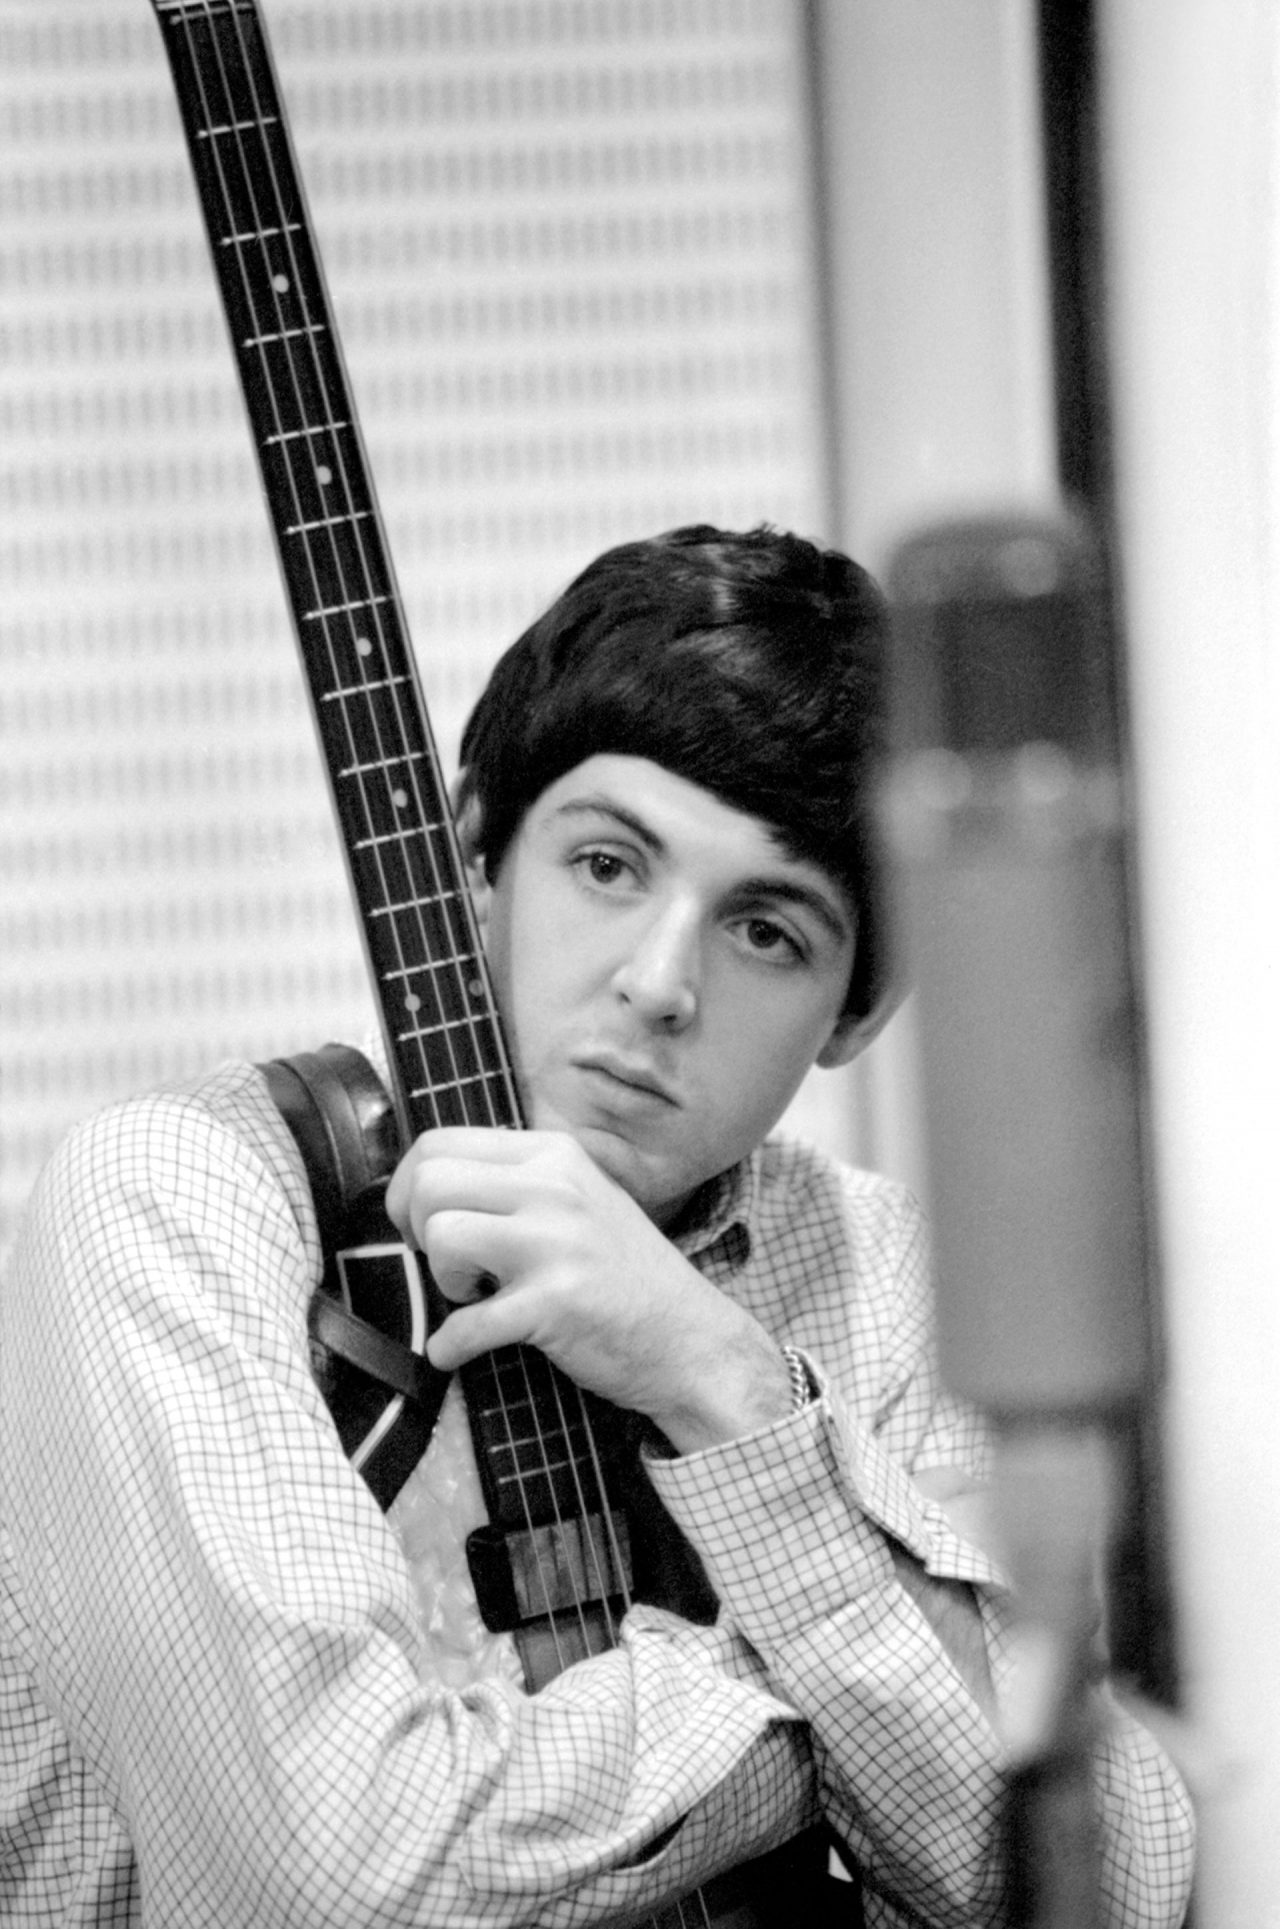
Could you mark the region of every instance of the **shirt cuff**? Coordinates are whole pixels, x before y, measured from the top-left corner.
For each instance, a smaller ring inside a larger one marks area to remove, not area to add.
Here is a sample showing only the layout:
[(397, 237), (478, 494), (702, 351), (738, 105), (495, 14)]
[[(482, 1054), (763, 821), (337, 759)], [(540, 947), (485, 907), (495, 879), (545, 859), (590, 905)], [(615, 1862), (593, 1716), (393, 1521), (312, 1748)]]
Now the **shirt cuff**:
[(804, 1355), (821, 1393), (809, 1406), (755, 1433), (689, 1455), (647, 1460), (657, 1495), (700, 1554), (721, 1600), (748, 1638), (766, 1648), (793, 1635), (799, 1628), (894, 1584), (894, 1569), (886, 1537), (902, 1545), (938, 1577), (999, 1585), (999, 1574), (987, 1556), (955, 1535), (940, 1507), (927, 1499), (866, 1428), (853, 1422), (809, 1355)]

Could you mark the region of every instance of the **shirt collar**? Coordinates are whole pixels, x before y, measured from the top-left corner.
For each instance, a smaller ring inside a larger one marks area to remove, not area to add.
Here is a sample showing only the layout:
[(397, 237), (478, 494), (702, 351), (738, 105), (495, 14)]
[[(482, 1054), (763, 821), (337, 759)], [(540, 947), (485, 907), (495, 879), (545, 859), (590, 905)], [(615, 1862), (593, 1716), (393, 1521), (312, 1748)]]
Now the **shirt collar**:
[(736, 1271), (749, 1259), (760, 1184), (760, 1150), (706, 1183), (692, 1202), (687, 1223), (674, 1237), (674, 1243), (687, 1258), (694, 1258), (723, 1243), (724, 1256)]

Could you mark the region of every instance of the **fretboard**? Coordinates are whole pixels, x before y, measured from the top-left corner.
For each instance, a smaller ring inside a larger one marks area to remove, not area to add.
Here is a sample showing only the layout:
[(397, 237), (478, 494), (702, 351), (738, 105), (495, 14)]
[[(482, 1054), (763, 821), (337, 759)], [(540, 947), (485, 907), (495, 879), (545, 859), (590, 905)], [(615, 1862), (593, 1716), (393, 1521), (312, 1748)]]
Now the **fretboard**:
[(436, 749), (268, 45), (250, 0), (154, 0), (171, 65), (256, 452), (389, 1054), (394, 1092), (405, 1137), (439, 1124), (518, 1124), (519, 1104), (490, 991)]

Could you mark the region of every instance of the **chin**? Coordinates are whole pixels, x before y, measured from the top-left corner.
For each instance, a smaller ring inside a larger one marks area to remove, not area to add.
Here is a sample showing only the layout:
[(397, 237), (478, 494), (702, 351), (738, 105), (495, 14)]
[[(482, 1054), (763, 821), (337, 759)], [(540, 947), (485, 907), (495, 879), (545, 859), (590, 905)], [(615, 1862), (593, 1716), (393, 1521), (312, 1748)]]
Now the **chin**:
[[(596, 1164), (652, 1218), (659, 1223), (678, 1209), (678, 1204), (693, 1188), (679, 1189), (651, 1169), (643, 1154), (611, 1132), (595, 1126), (574, 1129), (574, 1135)], [(674, 1191), (677, 1195), (677, 1205), (673, 1208), (670, 1203)]]

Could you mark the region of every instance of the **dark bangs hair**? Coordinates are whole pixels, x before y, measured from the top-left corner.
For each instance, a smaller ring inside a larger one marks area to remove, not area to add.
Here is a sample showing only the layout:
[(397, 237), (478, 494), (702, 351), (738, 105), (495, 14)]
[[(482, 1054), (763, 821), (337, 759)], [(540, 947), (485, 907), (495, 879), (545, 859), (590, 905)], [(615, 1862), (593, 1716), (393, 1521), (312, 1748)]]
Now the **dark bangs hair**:
[(612, 548), (592, 562), (500, 658), (463, 734), (461, 803), (478, 807), (478, 845), (491, 880), (527, 810), (551, 783), (596, 753), (613, 752), (646, 758), (775, 828), (788, 855), (815, 863), (841, 884), (858, 918), (856, 958), (846, 1011), (865, 1020), (887, 989), (883, 923), (870, 816), (870, 780), (882, 747), (886, 607), (870, 575), (843, 554), (764, 526), (739, 534), (699, 524)]

